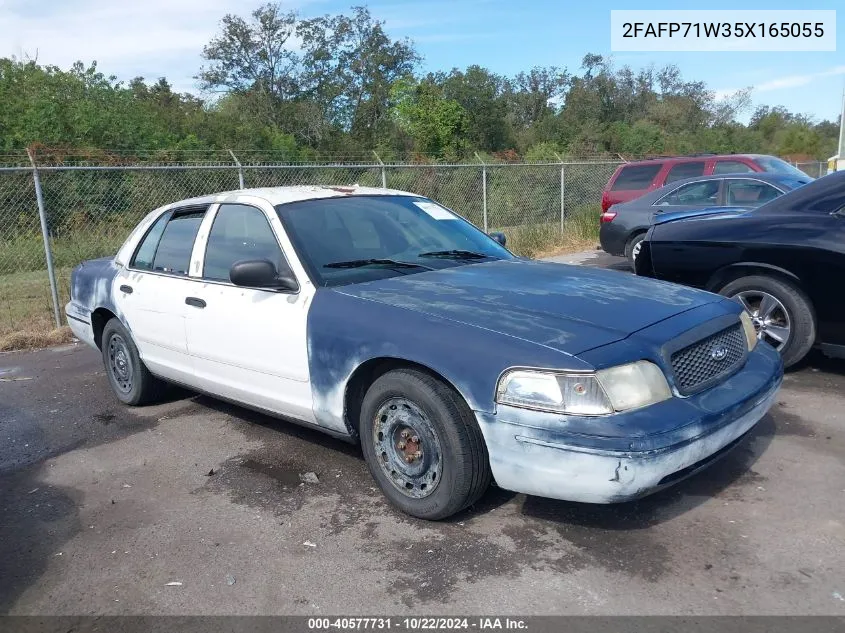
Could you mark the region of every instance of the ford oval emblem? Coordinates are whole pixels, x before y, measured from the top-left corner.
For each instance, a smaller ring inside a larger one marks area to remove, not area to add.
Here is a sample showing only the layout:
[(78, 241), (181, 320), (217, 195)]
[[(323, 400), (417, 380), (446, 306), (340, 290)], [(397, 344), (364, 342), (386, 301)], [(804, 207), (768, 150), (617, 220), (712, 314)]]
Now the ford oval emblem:
[(712, 359), (716, 361), (723, 361), (727, 357), (728, 353), (727, 348), (723, 345), (715, 345), (711, 350), (710, 354)]

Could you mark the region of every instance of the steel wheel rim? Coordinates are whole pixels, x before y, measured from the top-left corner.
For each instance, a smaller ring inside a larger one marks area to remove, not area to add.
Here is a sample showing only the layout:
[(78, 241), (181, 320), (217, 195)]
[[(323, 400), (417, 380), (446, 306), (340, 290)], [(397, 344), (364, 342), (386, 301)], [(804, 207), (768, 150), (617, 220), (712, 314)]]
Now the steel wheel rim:
[(759, 340), (765, 341), (779, 351), (787, 345), (791, 337), (792, 331), (792, 325), (790, 315), (782, 302), (769, 293), (757, 290), (747, 290), (736, 293), (731, 298), (739, 302), (751, 316)]
[(434, 492), (442, 476), (442, 453), (439, 439), (431, 421), (418, 405), (406, 398), (396, 397), (382, 403), (375, 416), (372, 439), (379, 467), (394, 487), (407, 497), (414, 499), (425, 498)]
[(122, 393), (129, 393), (132, 389), (134, 373), (128, 347), (123, 337), (119, 334), (114, 334), (109, 338), (108, 347), (109, 371), (114, 383)]
[(636, 244), (635, 243), (632, 249), (632, 258), (635, 262), (641, 250), (643, 240), (639, 240)]

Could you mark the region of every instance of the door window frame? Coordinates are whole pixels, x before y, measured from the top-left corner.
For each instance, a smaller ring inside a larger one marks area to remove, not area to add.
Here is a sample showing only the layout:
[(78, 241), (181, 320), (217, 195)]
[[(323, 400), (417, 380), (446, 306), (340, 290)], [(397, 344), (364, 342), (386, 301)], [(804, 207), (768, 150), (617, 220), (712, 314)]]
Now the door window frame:
[[(668, 204), (664, 201), (671, 196), (675, 195), (680, 189), (710, 182), (719, 182), (719, 187), (717, 193), (717, 200), (714, 206), (722, 206), (724, 201), (724, 185), (725, 179), (721, 178), (708, 178), (690, 183), (684, 183), (667, 193), (658, 200), (652, 206), (656, 207), (661, 206), (667, 206), (671, 207), (676, 206), (686, 206), (684, 205), (674, 205)], [(689, 206), (705, 206), (704, 203), (696, 203)]]
[[(310, 281), (304, 269), (293, 251), (293, 247), (289, 240), (273, 207), (259, 199), (249, 197), (244, 199), (227, 200), (211, 204), (201, 225), (195, 241), (191, 258), (191, 268), (188, 278), (197, 282), (239, 288), (277, 294), (296, 295), (303, 291), (303, 286)], [(249, 288), (242, 286), (237, 286), (230, 281), (209, 279), (203, 277), (206, 250), (209, 236), (220, 207), (225, 205), (234, 205), (247, 206), (257, 209), (264, 217), (281, 251), (284, 262), (297, 280), (297, 288), (293, 290), (270, 288)], [(269, 213), (267, 207), (272, 210)]]
[[(740, 207), (745, 206), (741, 204), (736, 204), (728, 205), (729, 185), (730, 181), (751, 181), (757, 184), (767, 185), (779, 192), (779, 195), (772, 199), (773, 200), (788, 192), (773, 183), (762, 180), (753, 176), (743, 177), (734, 177), (724, 178), (723, 185), (723, 191), (722, 195), (724, 199), (725, 206)], [(765, 202), (757, 205), (758, 206), (762, 206)]]
[[(177, 207), (168, 208), (153, 219), (149, 224), (141, 237), (135, 245), (126, 267), (127, 270), (138, 273), (149, 274), (187, 280), (191, 278), (191, 273), (194, 268), (194, 251), (192, 247), (189, 263), (189, 269), (187, 274), (180, 274), (135, 267), (134, 263), (137, 255), (149, 234), (160, 220), (166, 216), (165, 227), (175, 215), (190, 213), (205, 213), (194, 241), (194, 248), (202, 230), (202, 226), (206, 222), (211, 204), (196, 204)], [(158, 248), (158, 243), (153, 258), (154, 264)], [(164, 233), (162, 230), (162, 236), (159, 237), (159, 244)]]

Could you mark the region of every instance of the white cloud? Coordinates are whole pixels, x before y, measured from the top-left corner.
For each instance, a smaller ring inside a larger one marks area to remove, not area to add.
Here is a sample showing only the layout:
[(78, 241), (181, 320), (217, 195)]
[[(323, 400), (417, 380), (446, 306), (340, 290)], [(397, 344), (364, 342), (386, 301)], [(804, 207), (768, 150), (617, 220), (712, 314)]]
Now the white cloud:
[[(791, 75), (773, 79), (756, 85), (753, 88), (754, 92), (769, 92), (786, 89), (796, 88), (810, 84), (820, 79), (830, 77), (845, 75), (845, 66), (838, 66), (816, 72), (797, 75)], [(731, 95), (737, 91), (736, 87), (729, 89), (719, 89), (714, 92), (717, 99), (722, 99)]]

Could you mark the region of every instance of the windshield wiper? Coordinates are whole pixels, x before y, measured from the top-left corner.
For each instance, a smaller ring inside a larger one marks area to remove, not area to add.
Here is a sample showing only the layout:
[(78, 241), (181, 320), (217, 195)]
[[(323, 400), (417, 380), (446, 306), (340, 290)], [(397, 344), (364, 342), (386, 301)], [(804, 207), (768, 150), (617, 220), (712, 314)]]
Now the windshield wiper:
[(323, 265), (324, 268), (358, 268), (373, 265), (380, 265), (391, 266), (399, 268), (422, 268), (428, 270), (435, 270), (431, 267), (419, 264), (390, 259), (382, 259), (373, 258), (369, 259), (365, 259), (344, 261), (334, 262)]
[(476, 252), (465, 250), (443, 250), (441, 251), (434, 251), (419, 253), (418, 257), (440, 258), (453, 259), (481, 259), (494, 258), (494, 256)]

